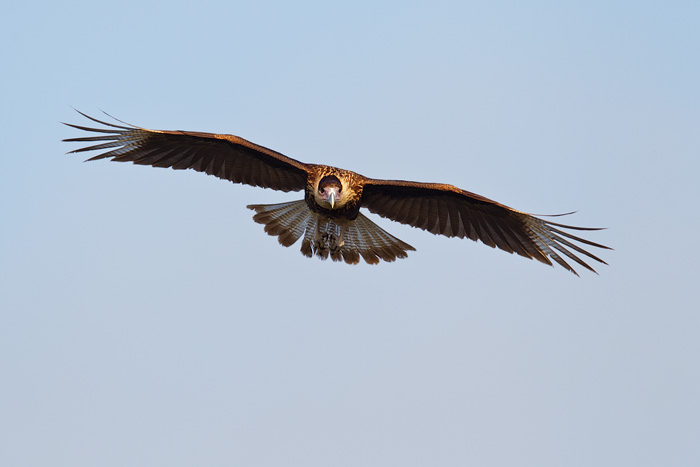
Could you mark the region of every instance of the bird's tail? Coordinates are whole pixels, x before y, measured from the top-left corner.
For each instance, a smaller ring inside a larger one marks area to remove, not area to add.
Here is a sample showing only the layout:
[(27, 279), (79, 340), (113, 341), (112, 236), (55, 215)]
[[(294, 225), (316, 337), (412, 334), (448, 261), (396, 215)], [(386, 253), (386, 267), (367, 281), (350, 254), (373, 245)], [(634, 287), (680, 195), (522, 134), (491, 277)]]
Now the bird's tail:
[(381, 260), (391, 262), (398, 258), (407, 258), (407, 251), (416, 251), (413, 247), (388, 233), (360, 213), (354, 221), (336, 220), (330, 219), (311, 211), (304, 200), (268, 205), (249, 205), (248, 208), (257, 212), (253, 218), (255, 222), (265, 225), (265, 232), (278, 238), (279, 243), (288, 248), (302, 238), (301, 253), (308, 257), (317, 256), (323, 259), (330, 257), (335, 261), (344, 261), (349, 264), (357, 264), (361, 256), (368, 264), (377, 264)]

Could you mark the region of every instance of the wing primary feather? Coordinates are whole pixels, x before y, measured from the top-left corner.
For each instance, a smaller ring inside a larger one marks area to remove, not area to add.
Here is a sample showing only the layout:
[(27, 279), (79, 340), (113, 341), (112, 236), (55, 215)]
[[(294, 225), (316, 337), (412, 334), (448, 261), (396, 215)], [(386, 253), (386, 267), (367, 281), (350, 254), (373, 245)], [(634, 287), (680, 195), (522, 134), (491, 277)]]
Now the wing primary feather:
[(559, 235), (547, 230), (540, 226), (537, 227), (541, 232), (544, 230), (543, 234), (550, 239), (553, 243), (562, 245), (572, 249), (577, 252), (584, 255), (589, 257), (603, 264), (608, 264), (606, 263), (595, 255), (572, 243), (568, 241)]
[(69, 152), (69, 154), (75, 153), (79, 153), (89, 151), (96, 151), (110, 148), (115, 147), (124, 146), (124, 141), (111, 141), (113, 142), (104, 143), (90, 146), (76, 149)]
[(119, 147), (116, 149), (97, 155), (85, 160), (87, 162), (108, 158), (114, 158), (110, 160), (120, 162), (124, 162), (117, 159), (116, 158), (131, 150), (128, 148), (123, 147)]
[(513, 239), (513, 243), (518, 246), (516, 248), (522, 251), (521, 255), (530, 258), (534, 258), (540, 261), (545, 257), (545, 253), (537, 246), (527, 234), (527, 230), (517, 218), (510, 217), (501, 227), (508, 230)]
[[(73, 128), (85, 131), (92, 132), (107, 134), (111, 134), (111, 135), (123, 133), (123, 130), (98, 129), (89, 127), (82, 126), (61, 122), (65, 125)], [(88, 141), (90, 137), (84, 137), (87, 139), (79, 138), (71, 138), (63, 139), (62, 142), (87, 141)], [(104, 138), (117, 138), (117, 136), (110, 136), (108, 135)]]
[[(565, 247), (557, 242), (552, 242), (551, 247), (555, 249), (580, 265), (589, 270), (597, 274), (597, 271), (590, 266), (584, 261), (565, 248)], [(572, 272), (578, 276), (575, 270), (567, 264), (568, 269)]]
[[(549, 221), (545, 220), (541, 220), (544, 222), (550, 225), (552, 225), (563, 228), (582, 231), (593, 231), (606, 230), (606, 228), (600, 228), (596, 227), (596, 228), (581, 227), (562, 224)], [(557, 215), (559, 216), (568, 215), (573, 213), (567, 213), (565, 214)]]
[[(555, 249), (580, 265), (593, 272), (597, 273), (594, 269), (581, 259), (566, 248), (567, 246), (580, 253), (585, 254), (593, 259), (597, 260), (604, 264), (606, 264), (593, 255), (583, 250), (558, 236), (552, 234), (543, 229), (543, 227), (539, 225), (531, 225), (534, 234), (537, 235), (539, 240), (550, 247), (550, 256), (557, 260), (551, 248)], [(575, 271), (567, 263), (567, 269), (575, 273)], [(564, 260), (560, 258), (562, 262)]]
[(536, 258), (545, 264), (552, 265), (552, 261), (548, 258), (551, 258), (558, 264), (563, 267), (567, 270), (572, 272), (578, 276), (575, 270), (565, 261), (553, 250), (549, 246), (538, 234), (530, 229), (528, 229), (530, 232), (530, 237), (532, 241), (536, 243), (539, 248), (544, 252), (543, 256)]
[(580, 230), (604, 230), (604, 228), (589, 229), (583, 228), (579, 228), (567, 226), (563, 226), (558, 224), (551, 223), (547, 221), (543, 221), (547, 226), (547, 230), (557, 233), (566, 237), (585, 244), (599, 248), (604, 249), (612, 250), (612, 248), (578, 237), (562, 230), (550, 226), (555, 225), (560, 226), (566, 228)]
[(129, 126), (123, 126), (117, 125), (100, 120), (90, 116), (76, 109), (73, 109), (77, 112), (86, 118), (97, 123), (116, 128), (119, 128), (123, 130), (129, 130), (139, 128), (135, 126), (124, 122), (115, 118), (110, 115), (105, 113), (107, 115), (114, 119)]

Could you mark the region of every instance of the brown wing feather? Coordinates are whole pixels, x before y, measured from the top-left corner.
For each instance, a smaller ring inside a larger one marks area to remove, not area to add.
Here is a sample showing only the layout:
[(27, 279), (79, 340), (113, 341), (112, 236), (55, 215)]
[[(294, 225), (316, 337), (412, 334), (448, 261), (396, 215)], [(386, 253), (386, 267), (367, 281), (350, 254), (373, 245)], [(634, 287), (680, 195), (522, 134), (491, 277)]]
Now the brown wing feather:
[(594, 272), (596, 271), (577, 255), (582, 255), (603, 264), (607, 263), (569, 240), (604, 249), (610, 248), (575, 236), (560, 229), (569, 229), (590, 231), (600, 229), (575, 227), (547, 221), (513, 209), (484, 197), (446, 184), (423, 183), (406, 181), (365, 179), (362, 198), (362, 206), (381, 216), (440, 235), (478, 240), (487, 245), (552, 265), (552, 260), (577, 275), (576, 271), (565, 261), (565, 257)]
[(83, 116), (109, 128), (93, 128), (70, 124), (65, 124), (76, 129), (102, 134), (94, 136), (65, 139), (66, 142), (79, 142), (98, 143), (71, 151), (70, 153), (105, 150), (87, 161), (107, 158), (115, 161), (179, 169), (191, 169), (234, 182), (284, 191), (297, 191), (305, 189), (307, 177), (307, 165), (269, 149), (232, 135), (182, 131), (168, 131), (150, 130), (126, 124), (125, 126), (104, 122), (79, 112)]

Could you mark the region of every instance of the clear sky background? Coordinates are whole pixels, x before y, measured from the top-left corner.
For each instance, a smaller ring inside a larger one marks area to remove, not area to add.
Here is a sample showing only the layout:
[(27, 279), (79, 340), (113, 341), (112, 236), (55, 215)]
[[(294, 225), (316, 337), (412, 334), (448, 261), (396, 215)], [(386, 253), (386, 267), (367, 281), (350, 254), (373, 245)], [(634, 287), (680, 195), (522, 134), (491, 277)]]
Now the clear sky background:
[[(700, 319), (697, 239), (700, 234), (700, 4), (694, 1), (494, 2), (68, 2), (8, 2), (1, 14), (0, 331), (0, 465), (5, 466), (616, 466), (700, 466)], [(447, 239), (371, 216), (381, 227), (417, 248), (407, 259), (388, 264), (351, 266), (302, 257), (298, 245), (284, 249), (256, 223), (246, 205), (299, 199), (300, 195), (235, 185), (203, 174), (105, 162), (84, 163), (62, 139), (81, 135), (58, 122), (86, 123), (70, 106), (97, 116), (101, 110), (143, 127), (233, 133), (306, 162), (328, 163), (375, 177), (450, 183), (524, 211), (546, 214), (580, 210), (565, 221), (576, 225), (609, 227), (588, 237), (616, 249), (602, 254), (609, 264), (581, 277), (466, 240)]]

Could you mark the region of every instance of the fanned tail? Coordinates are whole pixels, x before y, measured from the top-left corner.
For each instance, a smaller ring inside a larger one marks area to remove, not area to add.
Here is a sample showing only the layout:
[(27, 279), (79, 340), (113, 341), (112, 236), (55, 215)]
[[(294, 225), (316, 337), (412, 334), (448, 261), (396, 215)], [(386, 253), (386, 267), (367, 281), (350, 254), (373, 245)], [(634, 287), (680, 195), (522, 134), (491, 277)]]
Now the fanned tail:
[(362, 257), (368, 264), (376, 264), (383, 260), (388, 262), (407, 257), (407, 251), (416, 251), (413, 247), (388, 233), (361, 214), (353, 221), (335, 220), (324, 217), (310, 210), (304, 200), (268, 205), (248, 205), (249, 209), (257, 211), (252, 220), (265, 226), (265, 232), (278, 238), (279, 243), (287, 247), (292, 245), (302, 238), (301, 253), (308, 257), (317, 256), (324, 260), (330, 256), (333, 261), (344, 261), (349, 264), (357, 264)]
[(307, 230), (313, 226), (313, 217), (304, 200), (298, 201), (267, 205), (249, 205), (246, 207), (257, 212), (252, 219), (256, 222), (265, 225), (264, 231), (273, 236), (278, 236), (278, 240), (281, 245), (288, 247), (294, 244)]

